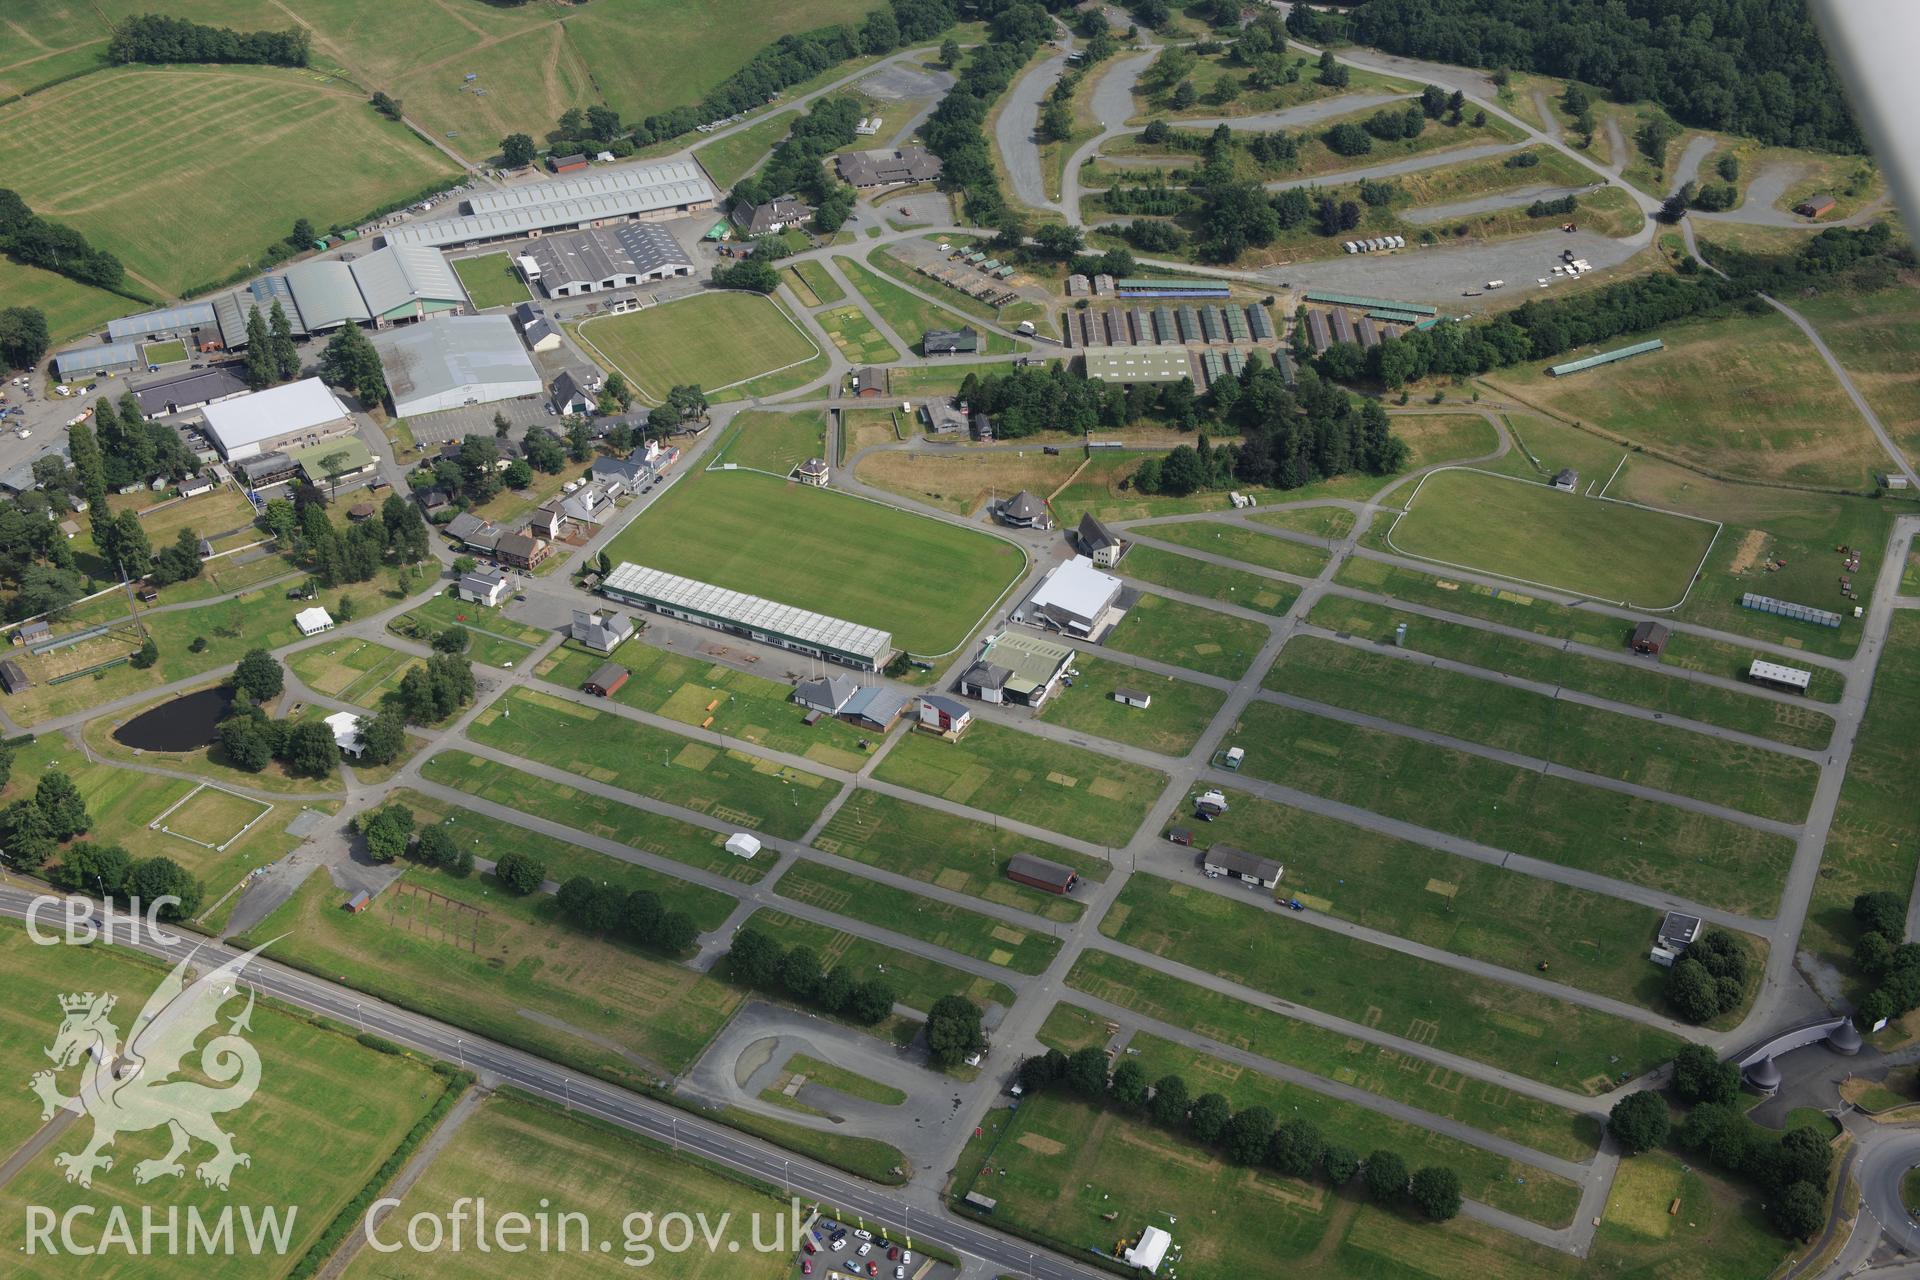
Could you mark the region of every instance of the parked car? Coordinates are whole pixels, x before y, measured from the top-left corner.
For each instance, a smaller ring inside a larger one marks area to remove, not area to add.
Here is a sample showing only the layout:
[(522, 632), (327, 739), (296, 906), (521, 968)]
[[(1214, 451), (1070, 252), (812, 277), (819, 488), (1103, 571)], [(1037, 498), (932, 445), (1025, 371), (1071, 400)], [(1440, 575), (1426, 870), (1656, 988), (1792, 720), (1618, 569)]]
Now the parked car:
[(801, 1263), (801, 1274), (808, 1275), (812, 1274), (813, 1266), (810, 1260), (803, 1259)]
[(863, 1242), (858, 1248), (855, 1256), (864, 1257), (871, 1253), (873, 1245), (869, 1242)]
[(866, 1241), (871, 1241), (873, 1238), (872, 1233), (863, 1229), (856, 1229), (853, 1234), (857, 1238)]

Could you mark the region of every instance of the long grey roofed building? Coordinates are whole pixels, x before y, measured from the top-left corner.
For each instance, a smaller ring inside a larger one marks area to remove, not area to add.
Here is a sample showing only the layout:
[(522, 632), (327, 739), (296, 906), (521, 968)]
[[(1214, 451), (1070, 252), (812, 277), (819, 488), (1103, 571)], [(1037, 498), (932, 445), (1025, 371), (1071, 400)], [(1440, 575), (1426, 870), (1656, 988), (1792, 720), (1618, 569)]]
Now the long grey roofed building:
[(139, 343), (130, 340), (97, 346), (79, 348), (60, 353), (55, 358), (55, 365), (60, 377), (64, 379), (77, 374), (124, 368), (140, 363)]
[(601, 167), (585, 175), (476, 193), (463, 202), (467, 212), (475, 215), (546, 205), (562, 201), (660, 189), (676, 184), (697, 184), (711, 192), (712, 188), (701, 168), (689, 160)]
[(310, 332), (284, 275), (271, 275), (257, 279), (241, 289), (219, 295), (212, 301), (223, 343), (229, 350), (238, 350), (246, 346), (246, 325), (250, 310), (257, 306), (264, 318), (269, 318), (273, 302), (279, 301), (295, 336), (305, 336)]
[(446, 409), (542, 393), (545, 388), (507, 314), (444, 316), (376, 334), (372, 341), (379, 351), (397, 413), (404, 417)]
[(878, 670), (893, 650), (889, 632), (624, 561), (603, 580), (599, 590), (611, 598), (696, 623), (866, 670)]
[[(319, 332), (348, 324), (369, 321), (372, 315), (348, 264), (332, 260), (313, 260), (292, 265), (283, 274), (293, 292), (308, 332)], [(268, 308), (262, 306), (263, 316)]]
[(107, 332), (110, 340), (116, 342), (144, 337), (152, 334), (184, 332), (198, 326), (215, 323), (214, 305), (210, 302), (197, 302), (179, 306), (146, 312), (113, 320), (108, 323)]
[(230, 366), (217, 365), (163, 378), (132, 388), (141, 414), (151, 417), (162, 416), (245, 394), (249, 391), (248, 384)]
[(369, 313), (376, 318), (395, 319), (401, 311), (416, 315), (465, 303), (466, 295), (450, 265), (439, 251), (417, 246), (380, 249), (353, 262), (348, 268)]

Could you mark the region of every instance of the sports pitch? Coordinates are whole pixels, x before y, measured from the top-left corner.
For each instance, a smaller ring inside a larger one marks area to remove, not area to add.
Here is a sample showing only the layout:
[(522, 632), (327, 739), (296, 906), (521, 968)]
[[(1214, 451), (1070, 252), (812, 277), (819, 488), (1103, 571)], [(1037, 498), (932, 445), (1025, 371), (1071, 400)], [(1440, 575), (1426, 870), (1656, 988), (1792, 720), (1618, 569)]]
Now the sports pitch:
[(1528, 482), (1466, 468), (1449, 468), (1427, 475), (1409, 500), (1408, 508), (1387, 531), (1387, 543), (1399, 553), (1457, 568), (1482, 571), (1528, 584), (1641, 608), (1667, 609), (1680, 604), (1720, 526), (1711, 522), (1554, 489), (1544, 483)]
[(593, 319), (578, 326), (579, 335), (617, 367), (644, 396), (658, 402), (673, 385), (692, 384), (711, 392), (797, 364), (816, 361), (825, 369), (819, 348), (773, 299), (750, 293), (728, 291), (702, 294), (636, 312)]
[(703, 472), (681, 478), (610, 543), (606, 552), (615, 563), (626, 560), (893, 632), (896, 645), (925, 656), (955, 648), (1025, 567), (1025, 555), (1013, 544), (982, 533), (827, 490), (819, 490), (752, 472)]
[(320, 226), (359, 219), (381, 205), (423, 189), (451, 167), (409, 131), (372, 113), (359, 94), (327, 86), (313, 72), (234, 67), (181, 69), (129, 68), (100, 72), (0, 107), (0, 172), (36, 212), (70, 225), (123, 259), (132, 274), (170, 293), (222, 277), (286, 235), (298, 216)]

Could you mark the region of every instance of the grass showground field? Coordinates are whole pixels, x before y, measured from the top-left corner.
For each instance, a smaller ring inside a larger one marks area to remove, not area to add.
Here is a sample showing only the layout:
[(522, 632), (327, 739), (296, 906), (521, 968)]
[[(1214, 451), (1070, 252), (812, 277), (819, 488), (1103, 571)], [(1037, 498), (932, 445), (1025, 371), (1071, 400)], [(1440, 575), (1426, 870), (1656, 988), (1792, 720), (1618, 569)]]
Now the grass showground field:
[(864, 787), (854, 791), (830, 819), (813, 844), (821, 850), (995, 904), (1014, 907), (1058, 923), (1079, 920), (1084, 908), (1073, 897), (1048, 893), (1007, 879), (1004, 872), (1013, 852), (1026, 852), (1069, 866), (1085, 880), (1100, 881), (1108, 875), (1107, 863), (1024, 835), (1001, 838), (996, 826), (930, 809)]
[(1289, 913), (1189, 885), (1143, 875), (1131, 879), (1100, 926), (1102, 933), (1121, 942), (1362, 1025), (1576, 1091), (1603, 1094), (1620, 1077), (1639, 1074), (1666, 1060), (1680, 1046), (1676, 1037), (1635, 1022), (1408, 955), (1297, 920)]
[[(1183, 755), (1194, 746), (1224, 702), (1226, 694), (1214, 688), (1134, 668), (1108, 659), (1079, 653), (1074, 660), (1079, 673), (1072, 686), (1059, 688), (1039, 717), (1061, 726), (1173, 756)], [(1151, 704), (1143, 709), (1119, 702), (1112, 696), (1117, 688), (1127, 688), (1150, 694)]]
[(779, 895), (876, 927), (892, 929), (963, 955), (1030, 975), (1041, 973), (1059, 950), (1059, 940), (1048, 931), (1007, 924), (997, 918), (802, 859), (791, 866), (774, 885)]
[[(1662, 973), (1643, 957), (1653, 940), (1658, 914), (1638, 904), (1401, 840), (1300, 809), (1230, 790), (1231, 810), (1201, 829), (1206, 841), (1244, 848), (1284, 862), (1283, 895), (1301, 900), (1308, 909), (1529, 974), (1547, 963), (1553, 981), (1663, 1011)], [(1748, 945), (1763, 955), (1766, 943), (1750, 938)]]
[(959, 645), (1025, 567), (1024, 552), (1001, 538), (846, 495), (743, 472), (703, 472), (682, 477), (607, 545), (607, 553), (615, 563), (626, 560), (892, 632), (896, 645), (922, 655), (941, 654)]
[(1262, 568), (1309, 578), (1318, 576), (1330, 557), (1322, 550), (1282, 538), (1265, 535), (1244, 526), (1211, 521), (1183, 521), (1151, 526), (1139, 531), (1147, 537), (1255, 565)]
[(752, 914), (742, 928), (755, 928), (789, 948), (802, 945), (813, 947), (823, 962), (823, 970), (842, 968), (857, 982), (883, 974), (893, 985), (897, 1002), (924, 1013), (944, 994), (960, 993), (982, 1004), (993, 1002), (1010, 1009), (1015, 993), (1003, 983), (972, 975), (939, 962), (890, 947), (884, 943), (770, 909), (760, 909)]
[(773, 298), (740, 291), (715, 291), (621, 315), (596, 317), (577, 326), (579, 336), (603, 354), (643, 396), (658, 403), (673, 385), (699, 385), (709, 394), (796, 364), (823, 372), (827, 363), (814, 342)]
[(793, 261), (787, 269), (813, 297), (820, 305), (841, 301), (845, 296), (844, 290), (821, 263), (811, 260)]
[(791, 839), (803, 834), (837, 789), (822, 776), (786, 767), (750, 753), (703, 742), (532, 689), (518, 688), (474, 719), (470, 733), (476, 741), (599, 782), (704, 813), (723, 821)]
[(1913, 289), (1901, 286), (1866, 295), (1838, 289), (1814, 298), (1795, 300), (1794, 307), (1813, 324), (1911, 460), (1920, 454), (1920, 306)]
[(1789, 839), (1713, 817), (1265, 702), (1255, 702), (1225, 743), (1246, 748), (1245, 771), (1252, 776), (1501, 849), (1651, 887), (1761, 918), (1774, 911), (1793, 846)]
[(164, 365), (186, 361), (189, 355), (185, 343), (179, 340), (172, 340), (163, 342), (143, 344), (140, 354), (148, 364)]
[(141, 304), (115, 294), (78, 283), (55, 273), (19, 264), (0, 256), (0, 297), (8, 298), (8, 304), (36, 307), (46, 316), (51, 341), (57, 343), (86, 334), (102, 332), (110, 319), (140, 310)]
[(1390, 547), (1403, 554), (1611, 602), (1660, 610), (1680, 604), (1718, 529), (1713, 523), (1575, 493), (1458, 467), (1428, 474), (1386, 534)]
[(1125, 845), (1168, 779), (1158, 771), (1114, 759), (1097, 751), (1042, 739), (993, 723), (976, 720), (959, 743), (950, 743), (929, 735), (910, 733), (900, 738), (875, 771), (875, 778), (1035, 826), (1110, 845)]
[(1112, 952), (1088, 948), (1076, 960), (1066, 979), (1070, 987), (1160, 1022), (1194, 1031), (1276, 1063), (1289, 1065), (1464, 1124), (1540, 1152), (1575, 1161), (1591, 1158), (1599, 1140), (1599, 1126), (1589, 1117), (1489, 1081), (1441, 1069), (1407, 1055), (1172, 976)]
[(1574, 652), (1554, 644), (1523, 639), (1331, 593), (1318, 602), (1307, 617), (1312, 624), (1378, 642), (1390, 640), (1397, 625), (1406, 625), (1405, 647), (1484, 669), (1579, 691), (1672, 716), (1694, 720), (1803, 747), (1822, 748), (1830, 741), (1835, 721), (1813, 701), (1764, 698), (1672, 676), (1664, 663), (1615, 662)]
[[(1814, 348), (1786, 318), (1770, 311), (1763, 314), (1682, 323), (1638, 336), (1664, 338), (1668, 349), (1557, 379), (1539, 362), (1486, 376), (1489, 385), (1522, 401), (1723, 476), (1859, 490), (1869, 486), (1871, 473), (1885, 468), (1885, 455)], [(1566, 352), (1556, 363), (1612, 349), (1625, 342)]]
[(1361, 647), (1312, 635), (1291, 638), (1265, 679), (1265, 686), (1303, 699), (1554, 762), (1575, 769), (1788, 822), (1801, 822), (1812, 800), (1819, 767), (1811, 760), (1715, 737), (1675, 725), (1654, 722), (1395, 656), (1388, 646)]
[(744, 883), (756, 883), (772, 866), (770, 859), (742, 860), (724, 851), (724, 835), (569, 786), (546, 781), (488, 759), (460, 751), (445, 751), (428, 758), (422, 765), (422, 778), (528, 815), (643, 850)]
[(817, 319), (846, 359), (855, 366), (891, 363), (900, 359), (900, 355), (857, 306), (848, 305), (819, 314)]
[[(1061, 1092), (1023, 1100), (1018, 1108), (995, 1108), (982, 1119), (982, 1134), (967, 1145), (956, 1171), (956, 1192), (976, 1190), (999, 1201), (994, 1218), (1053, 1241), (1068, 1255), (1094, 1248), (1109, 1251), (1150, 1224), (1173, 1230), (1181, 1244), (1181, 1275), (1221, 1277), (1285, 1274), (1291, 1269), (1333, 1280), (1420, 1276), (1436, 1280), (1516, 1280), (1573, 1275), (1575, 1260), (1464, 1216), (1440, 1225), (1423, 1224), (1363, 1203), (1360, 1196), (1228, 1164), (1188, 1140), (1114, 1111), (1097, 1111)], [(1286, 1115), (1305, 1091), (1254, 1077), (1226, 1063), (1185, 1063), (1195, 1074), (1212, 1069), (1233, 1082), (1225, 1088), (1206, 1075), (1206, 1088), (1228, 1093), (1241, 1105), (1281, 1103)], [(1414, 1154), (1421, 1131), (1408, 1127), (1391, 1147)], [(1249, 1209), (1223, 1228), (1212, 1216), (1228, 1203)], [(1154, 1065), (1176, 1061), (1169, 1053)]]
[(408, 670), (424, 665), (424, 660), (385, 645), (355, 637), (345, 637), (296, 652), (288, 663), (302, 682), (317, 693), (371, 709), (377, 709), (381, 695), (396, 688)]
[(1105, 640), (1109, 648), (1233, 681), (1244, 675), (1270, 637), (1266, 625), (1149, 593), (1143, 593)]
[[(416, 1212), (440, 1216), (461, 1197), (483, 1197), (491, 1212), (524, 1214), (533, 1221), (552, 1221), (559, 1241), (561, 1214), (582, 1214), (594, 1237), (581, 1243), (577, 1226), (565, 1246), (540, 1252), (539, 1274), (559, 1280), (608, 1274), (608, 1256), (635, 1263), (651, 1258), (641, 1273), (670, 1280), (780, 1280), (791, 1268), (791, 1255), (754, 1252), (747, 1243), (746, 1216), (755, 1213), (768, 1222), (788, 1211), (778, 1199), (696, 1161), (678, 1158), (647, 1139), (585, 1117), (516, 1096), (494, 1095), (466, 1120), (382, 1224), (383, 1239), (405, 1240), (405, 1225)], [(364, 1248), (344, 1274), (346, 1280), (382, 1280), (397, 1273), (420, 1279), (501, 1280), (526, 1274), (527, 1255), (475, 1250), (469, 1237), (462, 1250), (384, 1255)], [(621, 1225), (629, 1213), (704, 1215), (709, 1223), (731, 1215), (725, 1237), (739, 1246), (737, 1254), (710, 1252), (704, 1243), (680, 1254), (664, 1250), (655, 1238), (645, 1255), (625, 1243)], [(611, 1240), (611, 1254), (598, 1252), (601, 1240)]]
[[(1038, 447), (1028, 450), (878, 451), (861, 458), (857, 468), (858, 479), (877, 487), (957, 515), (976, 513), (995, 493), (1003, 497), (1025, 488), (1043, 494), (1066, 482), (1078, 465), (1078, 458), (1045, 455)], [(862, 443), (886, 442), (894, 439), (891, 423), (887, 423), (878, 441), (869, 440)], [(907, 431), (917, 433), (921, 425), (916, 417), (906, 422)], [(904, 369), (891, 371), (896, 384)]]
[[(239, 1249), (228, 1255), (187, 1256), (186, 1250), (151, 1257), (115, 1249), (83, 1266), (86, 1274), (116, 1280), (182, 1277), (243, 1280), (282, 1272), (303, 1254), (441, 1095), (446, 1082), (412, 1059), (384, 1056), (344, 1035), (263, 1002), (255, 1006), (247, 1036), (261, 1060), (260, 1087), (251, 1104), (223, 1118), (238, 1150), (252, 1161), (233, 1172), (230, 1192), (205, 1186), (193, 1170), (212, 1150), (196, 1140), (183, 1176), (135, 1185), (135, 1165), (165, 1156), (169, 1143), (165, 1127), (123, 1133), (111, 1149), (113, 1168), (96, 1173), (90, 1191), (69, 1183), (54, 1162), (55, 1152), (81, 1150), (93, 1125), (83, 1118), (11, 1179), (8, 1194), (15, 1204), (46, 1206), (56, 1214), (87, 1204), (101, 1230), (109, 1211), (124, 1211), (138, 1227), (143, 1206), (164, 1224), (170, 1209), (197, 1208), (211, 1223), (230, 1202), (274, 1206), (293, 1221), (284, 1258), (256, 1258)], [(78, 991), (114, 992), (120, 999), (112, 1018), (123, 1035), (168, 969), (112, 947), (35, 947), (19, 927), (0, 928), (0, 951), (11, 986), (5, 1013), (0, 1014), (0, 1063), (20, 1085), (47, 1062), (42, 1052), (60, 1023), (59, 996)], [(75, 1274), (72, 1257), (24, 1251), (25, 1214), (13, 1213), (0, 1226), (12, 1276), (55, 1277)], [(5, 1090), (0, 1115), (10, 1149), (40, 1128), (38, 1099), (22, 1087)], [(221, 1028), (247, 1005), (242, 995), (223, 1006)], [(69, 1069), (58, 1082), (73, 1090), (79, 1073)], [(190, 1075), (202, 1064), (197, 1053), (183, 1063)]]
[(825, 458), (826, 416), (822, 410), (793, 412), (746, 411), (738, 415), (729, 426), (726, 439), (716, 451), (710, 466), (728, 463), (763, 471), (785, 479), (796, 467), (812, 458)]
[(547, 632), (510, 620), (502, 609), (491, 609), (477, 603), (460, 599), (452, 594), (441, 594), (388, 622), (387, 631), (427, 644), (435, 634), (455, 625), (461, 627), (469, 633), (468, 657), (479, 665), (498, 668), (519, 663), (547, 638)]
[(319, 227), (360, 218), (390, 200), (415, 193), (452, 170), (447, 162), (402, 125), (386, 121), (367, 107), (362, 93), (322, 85), (314, 73), (261, 67), (125, 68), (102, 71), (0, 108), (0, 170), (37, 213), (80, 229), (94, 244), (117, 253), (133, 273), (172, 293), (223, 277), (287, 234), (295, 218), (305, 216)]
[[(1758, 1194), (1663, 1149), (1620, 1162), (1590, 1253), (1592, 1271), (1633, 1280), (1652, 1280), (1671, 1273), (1676, 1257), (1698, 1261), (1698, 1276), (1717, 1280), (1773, 1274), (1789, 1256), (1803, 1256), (1801, 1243), (1786, 1240), (1768, 1224)], [(1678, 1212), (1669, 1211), (1677, 1199)]]
[(1299, 588), (1290, 583), (1154, 547), (1137, 543), (1129, 549), (1116, 570), (1120, 575), (1277, 616), (1285, 613), (1299, 594)]
[[(914, 346), (913, 354), (924, 355), (920, 347), (920, 335), (930, 329), (951, 329), (965, 323), (965, 318), (921, 298), (894, 282), (855, 262), (843, 260), (839, 265), (850, 282), (894, 332)], [(991, 331), (980, 334), (980, 353), (984, 355), (1011, 354), (1020, 349), (1014, 341)], [(926, 281), (926, 288), (951, 295), (952, 291), (932, 281)]]
[(782, 111), (766, 117), (730, 136), (705, 143), (695, 149), (694, 156), (716, 185), (723, 190), (730, 189), (769, 153), (785, 136), (799, 117), (794, 111)]
[(452, 264), (460, 281), (477, 309), (510, 306), (530, 299), (531, 294), (514, 267), (511, 255), (501, 252), (452, 260)]

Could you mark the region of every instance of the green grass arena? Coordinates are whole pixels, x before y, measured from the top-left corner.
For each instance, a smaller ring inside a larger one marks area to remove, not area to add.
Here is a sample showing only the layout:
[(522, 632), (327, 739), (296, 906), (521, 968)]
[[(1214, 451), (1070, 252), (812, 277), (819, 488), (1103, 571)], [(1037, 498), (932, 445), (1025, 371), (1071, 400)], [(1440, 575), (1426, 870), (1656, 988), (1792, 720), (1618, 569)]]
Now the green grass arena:
[(1426, 476), (1386, 534), (1387, 542), (1397, 552), (1457, 568), (1485, 572), (1533, 585), (1641, 608), (1665, 609), (1680, 604), (1719, 527), (1716, 523), (1554, 489), (1544, 483), (1530, 483), (1467, 468), (1448, 468)]
[(578, 326), (580, 338), (604, 355), (645, 396), (657, 402), (675, 385), (699, 385), (708, 393), (797, 364), (821, 359), (821, 351), (776, 301), (757, 294), (731, 291), (700, 294), (636, 312), (593, 319)]
[(892, 632), (895, 644), (919, 655), (937, 655), (956, 648), (1025, 568), (1025, 554), (1013, 544), (987, 534), (834, 492), (806, 487), (758, 473), (712, 471), (681, 478), (615, 538), (606, 550), (613, 562), (630, 561)]

